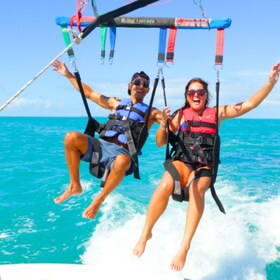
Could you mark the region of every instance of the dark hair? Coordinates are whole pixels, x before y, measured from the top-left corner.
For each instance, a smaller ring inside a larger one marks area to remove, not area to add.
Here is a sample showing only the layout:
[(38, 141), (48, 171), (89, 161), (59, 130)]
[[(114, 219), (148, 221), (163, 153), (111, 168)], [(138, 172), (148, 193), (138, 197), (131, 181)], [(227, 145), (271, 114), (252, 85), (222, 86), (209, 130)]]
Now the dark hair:
[(202, 84), (202, 85), (206, 92), (207, 96), (206, 102), (205, 105), (206, 106), (208, 105), (210, 97), (210, 93), (208, 89), (208, 83), (202, 79), (200, 78), (192, 78), (187, 84), (185, 88), (185, 107), (189, 107), (190, 106), (187, 100), (186, 95), (187, 92), (191, 84), (195, 83), (199, 83)]
[[(150, 82), (150, 78), (149, 77), (144, 71), (142, 71), (134, 73), (131, 79), (131, 81), (132, 81), (139, 77), (146, 79), (149, 83)], [(128, 92), (129, 96), (131, 94), (131, 90), (129, 89), (128, 88)]]

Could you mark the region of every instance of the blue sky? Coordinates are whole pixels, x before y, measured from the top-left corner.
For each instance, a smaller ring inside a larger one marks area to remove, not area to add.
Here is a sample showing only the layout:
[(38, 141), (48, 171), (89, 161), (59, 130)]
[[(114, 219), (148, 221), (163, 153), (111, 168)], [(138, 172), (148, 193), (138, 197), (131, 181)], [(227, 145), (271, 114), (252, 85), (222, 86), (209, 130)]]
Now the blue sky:
[[(279, 0), (264, 1), (246, 0), (201, 0), (208, 18), (232, 18), (232, 26), (225, 32), (224, 63), (220, 76), (221, 83), (220, 104), (231, 104), (245, 100), (266, 82), (272, 65), (280, 60), (279, 12), (280, 8)], [(1, 55), (0, 106), (4, 103), (29, 81), (65, 48), (60, 29), (55, 23), (56, 16), (71, 16), (75, 13), (77, 0), (60, 0), (38, 1), (24, 0), (26, 1), (2, 1), (0, 10), (1, 26)], [(143, 70), (149, 74), (152, 80), (156, 77), (159, 29), (150, 28), (117, 28), (115, 57), (111, 66), (106, 58), (104, 65), (100, 65), (100, 37), (98, 27), (78, 45), (74, 47), (77, 66), (83, 81), (96, 90), (108, 96), (127, 97), (127, 85), (133, 72)], [(193, 77), (201, 77), (209, 82), (209, 87), (212, 94), (212, 104), (214, 106), (216, 74), (214, 65), (216, 30), (185, 30), (179, 29), (177, 35), (173, 67), (164, 67), (164, 75), (166, 82), (167, 101), (173, 111), (184, 103), (183, 90), (188, 80)], [(0, 116), (86, 116), (80, 96), (67, 80), (49, 68), (8, 106), (0, 112)], [(162, 0), (156, 5), (151, 5), (129, 14), (126, 16), (145, 16), (191, 18), (201, 18), (201, 12), (192, 0)], [(245, 116), (249, 118), (280, 118), (280, 81), (266, 100), (256, 109)], [(100, 14), (129, 3), (125, 0), (95, 0)], [(159, 86), (156, 95), (154, 105), (160, 109), (164, 106), (162, 90)], [(93, 104), (89, 105), (94, 116), (103, 116), (109, 113), (99, 108)], [(60, 59), (72, 70), (66, 54)], [(84, 15), (93, 15), (90, 2)], [(107, 39), (107, 55), (109, 51), (109, 39)]]

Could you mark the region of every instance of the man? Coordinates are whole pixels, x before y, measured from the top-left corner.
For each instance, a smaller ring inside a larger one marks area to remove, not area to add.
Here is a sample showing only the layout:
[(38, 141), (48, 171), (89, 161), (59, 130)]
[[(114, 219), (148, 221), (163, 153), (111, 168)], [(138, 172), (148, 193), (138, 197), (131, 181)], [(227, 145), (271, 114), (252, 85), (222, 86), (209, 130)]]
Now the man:
[[(132, 174), (137, 167), (137, 160), (131, 153), (124, 126), (129, 123), (134, 141), (139, 134), (139, 126), (144, 123), (144, 118), (149, 106), (143, 103), (144, 98), (149, 91), (149, 77), (143, 71), (136, 73), (132, 76), (131, 82), (128, 83), (128, 91), (130, 98), (123, 101), (114, 97), (107, 97), (95, 91), (85, 84), (82, 84), (86, 98), (91, 100), (101, 107), (111, 111), (110, 119), (106, 124), (105, 129), (101, 132), (99, 140), (85, 134), (74, 132), (67, 133), (64, 140), (65, 154), (70, 176), (70, 185), (66, 191), (54, 199), (54, 202), (58, 204), (63, 202), (71, 196), (82, 193), (82, 188), (79, 176), (79, 168), (80, 160), (84, 160), (103, 168), (109, 170), (104, 186), (99, 194), (93, 200), (83, 213), (84, 218), (92, 219), (96, 216), (100, 206), (109, 194), (113, 191), (126, 175)], [(55, 61), (53, 64), (54, 70), (66, 77), (77, 90), (79, 89), (75, 76), (71, 73), (63, 62)], [(156, 108), (152, 108), (147, 125), (148, 131), (151, 127), (154, 122), (160, 123), (163, 114)], [(97, 156), (96, 144), (97, 142), (101, 152)]]

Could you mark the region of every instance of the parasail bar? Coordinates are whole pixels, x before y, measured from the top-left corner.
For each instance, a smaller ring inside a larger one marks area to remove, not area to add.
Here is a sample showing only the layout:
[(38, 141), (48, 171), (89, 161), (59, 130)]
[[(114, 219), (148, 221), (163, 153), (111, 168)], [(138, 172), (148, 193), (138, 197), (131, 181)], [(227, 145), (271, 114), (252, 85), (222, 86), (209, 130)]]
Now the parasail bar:
[[(120, 27), (151, 28), (167, 28), (190, 29), (221, 29), (229, 28), (231, 24), (232, 20), (228, 18), (214, 19), (194, 19), (172, 18), (150, 17), (117, 17), (112, 20), (110, 20), (101, 25), (110, 26)], [(70, 17), (56, 17), (56, 24), (60, 26), (70, 26)], [(82, 27), (86, 27), (96, 19), (95, 17), (83, 17), (79, 20)], [(73, 22), (73, 25), (76, 26), (76, 22)]]

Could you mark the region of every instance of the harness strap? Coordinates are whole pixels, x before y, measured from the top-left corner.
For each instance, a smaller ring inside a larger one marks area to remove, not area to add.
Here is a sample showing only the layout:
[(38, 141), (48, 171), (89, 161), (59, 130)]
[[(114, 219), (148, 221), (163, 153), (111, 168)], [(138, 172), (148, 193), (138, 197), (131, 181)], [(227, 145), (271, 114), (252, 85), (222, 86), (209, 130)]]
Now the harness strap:
[(91, 0), (92, 7), (94, 12), (95, 17), (98, 17), (98, 11), (97, 6), (95, 0)]
[(206, 164), (207, 166), (208, 162), (207, 159), (201, 147), (198, 143), (195, 143), (192, 147), (193, 151), (198, 155), (198, 160), (197, 158), (198, 162), (199, 162), (203, 164)]
[[(81, 80), (78, 70), (76, 69), (74, 72), (75, 77), (78, 85), (79, 89), (88, 117), (88, 121), (87, 126), (85, 132), (85, 134), (87, 134), (93, 137), (94, 137), (95, 131), (100, 131), (100, 127), (101, 127), (100, 123), (95, 120), (91, 115), (87, 100), (86, 99)], [(91, 126), (92, 125), (94, 126)]]
[(89, 166), (89, 170), (92, 175), (98, 178), (101, 178), (103, 175), (105, 170), (103, 166), (102, 168), (99, 163), (100, 155), (100, 143), (98, 139), (94, 138), (92, 138), (93, 142), (93, 147), (95, 159), (94, 157), (94, 163), (92, 158)]
[(213, 182), (210, 188), (212, 196), (217, 205), (219, 209), (222, 213), (226, 214), (226, 213), (223, 206), (216, 193), (214, 186)]
[(198, 143), (198, 144), (203, 145), (208, 145), (213, 146), (214, 142), (213, 138), (209, 137), (206, 137), (199, 136), (192, 138), (193, 137), (188, 137), (184, 138), (184, 143), (186, 144), (190, 144), (190, 145)]
[(105, 55), (105, 47), (106, 43), (107, 31), (107, 26), (101, 26), (100, 29), (101, 45), (101, 52), (100, 63), (102, 64), (104, 63)]
[(127, 121), (124, 125), (124, 129), (126, 138), (127, 140), (127, 144), (130, 154), (132, 158), (137, 164), (136, 169), (138, 171), (134, 172), (134, 176), (136, 179), (140, 179), (139, 168), (138, 164), (137, 149), (136, 149), (132, 134), (130, 127), (128, 122)]
[(211, 128), (215, 128), (215, 124), (213, 123), (204, 122), (196, 121), (187, 121), (187, 123), (189, 126), (198, 127), (202, 127), (200, 126)]
[(167, 55), (166, 62), (173, 62), (174, 56), (175, 42), (176, 40), (177, 28), (173, 28), (175, 27), (171, 28), (170, 29), (170, 30), (168, 42)]
[(110, 46), (109, 61), (110, 65), (113, 61), (113, 60), (115, 49), (116, 33), (116, 27), (112, 26), (111, 28), (110, 26)]
[(179, 173), (173, 164), (173, 162), (169, 159), (168, 158), (163, 164), (166, 170), (167, 171), (169, 172), (173, 179), (174, 183), (173, 191), (172, 192), (172, 196), (173, 200), (180, 202), (182, 202), (184, 199), (184, 193), (181, 187), (180, 180), (180, 175)]
[(164, 162), (164, 166), (167, 172), (168, 171), (172, 177), (174, 181), (174, 184), (172, 194), (172, 199), (179, 202), (185, 201), (189, 201), (189, 188), (192, 182), (197, 179), (203, 177), (210, 177), (212, 180), (210, 188), (211, 192), (211, 194), (218, 207), (221, 212), (225, 214), (226, 213), (223, 206), (216, 193), (214, 186), (214, 184), (211, 172), (209, 169), (203, 168), (200, 169), (196, 172), (195, 173), (193, 177), (189, 182), (187, 186), (183, 189), (182, 189), (180, 181), (180, 175), (178, 171), (170, 159), (169, 159)]
[(223, 58), (224, 40), (224, 29), (222, 28), (218, 28), (220, 29), (217, 29), (216, 48), (215, 65), (222, 65), (223, 63)]
[(167, 28), (160, 28), (159, 42), (158, 59), (158, 63), (163, 64), (164, 64), (165, 58), (166, 41), (167, 33)]
[(76, 13), (75, 15), (71, 17), (70, 22), (70, 26), (72, 30), (73, 26), (73, 23), (76, 22), (77, 27), (80, 33), (82, 31), (81, 27), (81, 23), (79, 22), (81, 22), (82, 14), (84, 11), (86, 7), (87, 2), (85, 2), (82, 0), (78, 0), (76, 9)]
[[(116, 110), (120, 109), (124, 109), (128, 111), (131, 111), (136, 113), (142, 117), (144, 118), (145, 117), (145, 113), (142, 111), (138, 109), (133, 106), (125, 105), (118, 105), (116, 109)], [(114, 116), (116, 114), (110, 114), (110, 116)]]

